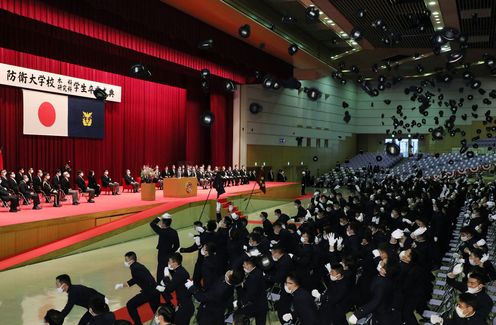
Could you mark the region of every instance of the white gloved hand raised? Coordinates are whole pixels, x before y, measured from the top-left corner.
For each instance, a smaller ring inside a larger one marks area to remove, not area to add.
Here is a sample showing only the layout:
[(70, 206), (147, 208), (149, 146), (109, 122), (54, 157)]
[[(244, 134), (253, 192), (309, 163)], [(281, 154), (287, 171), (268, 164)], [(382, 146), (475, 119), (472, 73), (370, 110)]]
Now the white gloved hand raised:
[(261, 255), (260, 251), (257, 249), (253, 249), (249, 251), (249, 256), (252, 256), (257, 257)]
[(414, 223), (412, 221), (406, 218), (404, 218), (403, 217), (402, 222), (408, 223), (407, 224), (411, 225)]
[(196, 236), (194, 239), (196, 245), (199, 246), (201, 245), (201, 240), (199, 236)]
[(434, 324), (441, 324), (443, 323), (443, 319), (438, 315), (431, 315), (430, 320), (431, 323)]
[(238, 306), (237, 300), (234, 300), (233, 303), (233, 307), (235, 310)]
[(329, 263), (325, 264), (325, 268), (326, 268), (328, 272), (331, 272), (331, 265), (332, 264)]
[(463, 271), (463, 264), (456, 264), (453, 268), (452, 272), (454, 275), (458, 275), (462, 273)]
[(172, 276), (170, 274), (170, 269), (169, 271), (168, 267), (165, 267), (164, 270), (164, 277), (168, 277)]
[(194, 285), (192, 284), (194, 284), (192, 280), (188, 279), (185, 284), (185, 287), (188, 289)]
[(380, 255), (380, 253), (378, 249), (374, 249), (372, 252), (374, 257), (379, 257)]
[(124, 288), (124, 285), (122, 283), (118, 283), (117, 285), (116, 283), (114, 289), (116, 290)]
[(288, 322), (293, 319), (291, 314), (289, 313), (287, 313), (282, 316), (283, 321)]
[(156, 290), (160, 292), (164, 292), (165, 291), (165, 287), (160, 285), (157, 285), (156, 288)]
[(216, 204), (216, 212), (219, 213), (220, 213), (221, 209), (221, 204), (222, 203), (218, 202)]
[(195, 228), (198, 233), (200, 234), (204, 232), (205, 230), (203, 227), (197, 226)]
[(321, 295), (317, 289), (313, 289), (311, 293), (313, 297), (317, 300), (320, 300)]
[(341, 251), (343, 247), (342, 242), (343, 244), (343, 238), (341, 237), (340, 236), (337, 240), (337, 247), (338, 251)]
[(349, 317), (348, 322), (353, 325), (357, 324), (358, 320), (356, 316), (353, 314)]

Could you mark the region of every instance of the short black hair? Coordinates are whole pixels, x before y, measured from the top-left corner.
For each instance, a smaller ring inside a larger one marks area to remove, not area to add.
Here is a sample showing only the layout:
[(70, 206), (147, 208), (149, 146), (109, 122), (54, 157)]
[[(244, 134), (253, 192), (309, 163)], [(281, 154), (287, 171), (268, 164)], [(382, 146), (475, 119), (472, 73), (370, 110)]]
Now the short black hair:
[(302, 283), (301, 277), (295, 272), (290, 272), (287, 276), (287, 278), (291, 279), (297, 286), (301, 286), (301, 281)]
[(158, 307), (156, 314), (158, 316), (162, 316), (166, 322), (172, 322), (174, 319), (175, 311), (171, 304), (164, 304)]
[(91, 308), (94, 313), (98, 315), (102, 314), (109, 311), (109, 308), (105, 301), (104, 297), (100, 295), (96, 295), (92, 297), (91, 296), (89, 303), (88, 308)]
[(260, 243), (262, 239), (261, 235), (259, 233), (253, 232), (249, 235), (249, 239), (250, 239), (255, 242), (258, 243)]
[(229, 281), (231, 285), (236, 286), (240, 284), (244, 281), (245, 276), (244, 272), (239, 269), (234, 269), (229, 278)]
[(47, 311), (44, 317), (44, 321), (48, 323), (50, 325), (62, 325), (64, 321), (64, 317), (60, 311), (53, 309), (51, 309)]
[(466, 293), (461, 293), (459, 296), (459, 301), (464, 303), (469, 306), (470, 306), (475, 310), (477, 310), (477, 299), (475, 295), (470, 293), (464, 292)]
[(333, 270), (342, 275), (344, 275), (344, 268), (342, 264), (339, 263), (335, 263), (331, 265), (331, 270)]
[(276, 209), (275, 208), (274, 213), (279, 214), (281, 214), (281, 209)]
[(205, 246), (210, 256), (211, 256), (216, 253), (216, 244), (213, 242), (209, 242), (205, 244)]
[(126, 253), (125, 256), (126, 257), (129, 259), (134, 260), (132, 261), (137, 261), (137, 256), (135, 252), (131, 251), (130, 251)]
[(486, 282), (486, 277), (480, 273), (478, 272), (473, 272), (468, 274), (468, 278), (476, 279), (480, 284), (485, 284)]
[(169, 260), (171, 260), (179, 264), (180, 265), (182, 264), (183, 258), (181, 254), (176, 252), (171, 255), (170, 254)]
[(244, 260), (248, 263), (255, 267), (257, 266), (257, 261), (254, 257), (250, 257)]
[(172, 219), (166, 219), (162, 218), (161, 220), (164, 225), (168, 227), (170, 227), (172, 222)]
[(71, 279), (69, 275), (65, 274), (62, 274), (58, 276), (55, 279), (61, 283), (66, 284), (69, 286), (71, 286)]
[(217, 224), (215, 220), (209, 220), (207, 223), (207, 230), (212, 232), (213, 230), (214, 232), (217, 227)]
[(295, 202), (293, 203), (300, 205), (301, 205), (301, 201), (298, 199), (297, 199), (293, 201)]
[(268, 218), (268, 216), (267, 212), (264, 211), (260, 213), (264, 218)]

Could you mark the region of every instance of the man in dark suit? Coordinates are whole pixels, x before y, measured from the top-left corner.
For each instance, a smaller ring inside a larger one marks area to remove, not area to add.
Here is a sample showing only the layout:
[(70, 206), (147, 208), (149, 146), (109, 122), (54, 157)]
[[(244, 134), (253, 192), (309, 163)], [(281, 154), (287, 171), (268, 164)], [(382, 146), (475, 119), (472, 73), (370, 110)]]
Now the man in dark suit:
[(262, 325), (266, 324), (266, 318), (268, 310), (268, 305), (265, 282), (262, 270), (256, 267), (256, 259), (252, 257), (243, 263), (243, 269), (245, 273), (245, 280), (242, 287), (237, 287), (238, 301), (235, 301), (236, 309), (235, 314), (242, 314), (250, 318), (255, 318), (255, 325)]
[(87, 187), (86, 183), (83, 177), (84, 175), (82, 171), (80, 169), (78, 172), (77, 183), (77, 185), (81, 192), (84, 193), (88, 193), (88, 203), (93, 203), (96, 202), (92, 199), (95, 197), (95, 190), (91, 188)]
[(88, 311), (93, 316), (93, 320), (88, 323), (88, 325), (103, 325), (114, 324), (115, 320), (115, 316), (114, 313), (109, 311), (109, 308), (105, 301), (106, 299), (98, 296), (94, 297), (90, 300)]
[(263, 231), (266, 237), (270, 240), (272, 240), (274, 236), (273, 227), (272, 222), (268, 219), (268, 215), (267, 212), (264, 211), (260, 213), (260, 218), (262, 222)]
[(298, 320), (300, 324), (305, 325), (317, 325), (317, 311), (312, 297), (306, 290), (301, 287), (301, 279), (293, 273), (286, 278), (284, 289), (287, 293), (291, 294), (293, 298), (292, 300), (293, 312), (283, 315), (283, 321), (288, 322), (295, 320)]
[(35, 175), (34, 174), (34, 170), (31, 166), (28, 170), (28, 171), (26, 175), (27, 175), (29, 180), (28, 184), (31, 186), (33, 186), (33, 179)]
[(136, 284), (140, 287), (141, 291), (127, 302), (126, 307), (127, 305), (128, 312), (133, 320), (134, 325), (143, 325), (137, 310), (138, 307), (144, 304), (149, 303), (152, 310), (155, 313), (160, 303), (160, 297), (159, 293), (156, 289), (156, 284), (155, 280), (149, 271), (144, 265), (137, 262), (137, 257), (135, 253), (131, 251), (126, 253), (124, 257), (125, 258), (124, 265), (130, 268), (132, 278), (125, 283), (119, 283), (115, 285), (115, 290), (121, 289), (125, 287), (130, 287)]
[(17, 209), (19, 205), (19, 200), (17, 197), (10, 194), (8, 188), (4, 186), (4, 182), (2, 178), (0, 178), (0, 199), (5, 202), (10, 202), (10, 208), (9, 212), (15, 212), (19, 211)]
[(24, 169), (22, 168), (21, 167), (15, 175), (15, 179), (18, 184), (23, 180), (24, 173)]
[(70, 184), (70, 179), (69, 181), (70, 175), (67, 171), (63, 173), (63, 177), (60, 180), (60, 186), (65, 195), (72, 195), (72, 197), (73, 205), (77, 205), (79, 204), (78, 195), (78, 191), (71, 189)]
[(7, 170), (3, 169), (2, 171), (1, 169), (0, 175), (0, 179), (4, 184), (3, 186), (7, 188), (8, 188), (8, 181)]
[(60, 170), (61, 169), (57, 169), (54, 176), (52, 180), (52, 188), (56, 190), (61, 190), (61, 178), (62, 174)]
[(156, 247), (158, 251), (158, 263), (156, 277), (158, 284), (163, 278), (163, 274), (164, 270), (167, 266), (170, 256), (178, 250), (180, 246), (178, 234), (176, 230), (171, 227), (172, 217), (169, 213), (165, 213), (156, 219), (154, 219), (150, 222), (150, 226), (155, 233), (159, 236), (158, 243)]
[(239, 270), (228, 270), (223, 279), (218, 279), (208, 290), (204, 291), (199, 289), (193, 285), (193, 281), (188, 281), (185, 285), (188, 290), (200, 304), (198, 308), (198, 312), (196, 318), (199, 325), (225, 325), (224, 316), (225, 310), (229, 308), (234, 294), (234, 288), (242, 283), (244, 279), (244, 273)]
[(37, 210), (41, 209), (39, 196), (33, 191), (28, 183), (29, 179), (27, 175), (23, 175), (23, 179), (19, 184), (19, 191), (25, 199), (26, 200), (32, 199), (33, 201), (33, 210)]
[[(131, 173), (129, 169), (127, 169), (125, 174), (124, 177), (124, 181), (126, 185), (131, 185), (133, 186), (133, 190), (136, 194), (137, 193), (139, 188), (139, 184), (131, 175)], [(163, 179), (162, 175), (161, 173), (161, 176)]]
[[(16, 174), (13, 172), (11, 172), (8, 180), (9, 190), (15, 194), (19, 194), (19, 183), (16, 179)], [(21, 179), (22, 181), (22, 178)]]
[(66, 304), (62, 311), (61, 311), (63, 318), (66, 318), (73, 308), (74, 306), (78, 306), (82, 307), (87, 310), (80, 320), (78, 324), (81, 325), (85, 325), (93, 319), (93, 317), (88, 310), (90, 303), (90, 299), (98, 297), (105, 301), (105, 296), (94, 289), (82, 285), (78, 285), (72, 284), (70, 276), (66, 274), (63, 274), (56, 277), (56, 285), (58, 293), (64, 293), (64, 292), (68, 294), (68, 299)]
[(301, 201), (297, 199), (297, 200), (294, 201), (295, 207), (297, 208), (297, 212), (296, 216), (293, 217), (296, 222), (302, 222), (304, 219), (307, 213), (307, 210), (302, 206)]
[(42, 170), (38, 170), (37, 173), (37, 175), (33, 177), (32, 181), (32, 185), (33, 189), (36, 193), (41, 193), (42, 191), (43, 176), (43, 172)]
[(101, 179), (103, 187), (107, 187), (111, 189), (112, 193), (112, 195), (119, 195), (119, 183), (117, 182), (113, 182), (111, 178), (109, 176), (109, 171), (106, 169), (101, 177)]
[(173, 292), (175, 292), (177, 301), (176, 312), (174, 318), (174, 325), (189, 325), (194, 313), (194, 307), (190, 291), (189, 293), (185, 285), (189, 278), (189, 274), (182, 265), (182, 255), (179, 253), (173, 253), (169, 259), (168, 265), (164, 270), (164, 277), (160, 285), (155, 288), (159, 291), (167, 293), (169, 295)]

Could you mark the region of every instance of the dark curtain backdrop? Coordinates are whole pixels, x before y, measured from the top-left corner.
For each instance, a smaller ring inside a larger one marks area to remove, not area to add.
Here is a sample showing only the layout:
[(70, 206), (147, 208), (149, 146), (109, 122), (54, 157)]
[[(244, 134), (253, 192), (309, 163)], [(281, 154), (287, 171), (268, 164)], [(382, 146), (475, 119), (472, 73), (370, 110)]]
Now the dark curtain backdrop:
[[(107, 167), (117, 180), (122, 174), (124, 169), (129, 168), (135, 173), (146, 163), (163, 166), (185, 160), (194, 163), (210, 163), (229, 164), (232, 159), (232, 96), (221, 93), (213, 94), (210, 100), (194, 87), (188, 91), (183, 89), (136, 79), (92, 69), (50, 59), (0, 48), (0, 62), (122, 86), (122, 103), (105, 103), (105, 136), (104, 140), (37, 136), (26, 136), (22, 134), (22, 92), (20, 88), (0, 86), (0, 146), (3, 146), (4, 164), (7, 169), (16, 169), (21, 166), (39, 168), (52, 172), (66, 161), (71, 159), (73, 169), (94, 169), (98, 175)], [(200, 114), (210, 107), (216, 116), (215, 124), (210, 130), (199, 125)]]

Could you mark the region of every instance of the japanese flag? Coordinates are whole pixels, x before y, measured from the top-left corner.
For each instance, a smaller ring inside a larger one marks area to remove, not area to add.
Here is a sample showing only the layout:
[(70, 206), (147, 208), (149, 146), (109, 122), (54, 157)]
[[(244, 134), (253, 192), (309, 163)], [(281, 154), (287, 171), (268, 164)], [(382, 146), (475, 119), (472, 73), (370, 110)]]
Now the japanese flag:
[(23, 133), (30, 135), (60, 136), (67, 137), (68, 135), (68, 97), (66, 96), (28, 90), (23, 89)]

